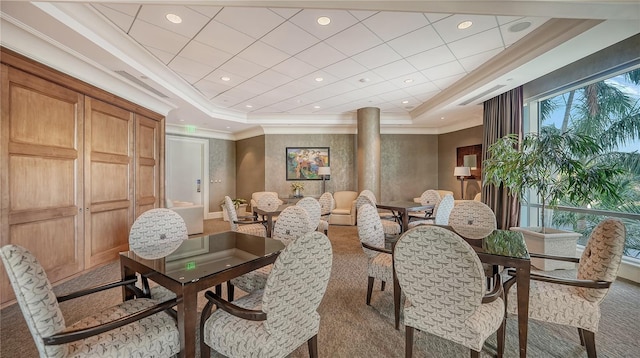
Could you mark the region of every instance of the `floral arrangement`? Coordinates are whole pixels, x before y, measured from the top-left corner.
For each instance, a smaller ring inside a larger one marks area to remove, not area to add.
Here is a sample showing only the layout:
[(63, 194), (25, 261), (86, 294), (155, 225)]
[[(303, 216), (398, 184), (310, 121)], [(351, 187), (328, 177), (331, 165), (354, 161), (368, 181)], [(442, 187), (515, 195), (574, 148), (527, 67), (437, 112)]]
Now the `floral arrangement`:
[(292, 191), (294, 191), (294, 192), (298, 190), (300, 191), (304, 190), (304, 183), (300, 182), (293, 182), (291, 185)]

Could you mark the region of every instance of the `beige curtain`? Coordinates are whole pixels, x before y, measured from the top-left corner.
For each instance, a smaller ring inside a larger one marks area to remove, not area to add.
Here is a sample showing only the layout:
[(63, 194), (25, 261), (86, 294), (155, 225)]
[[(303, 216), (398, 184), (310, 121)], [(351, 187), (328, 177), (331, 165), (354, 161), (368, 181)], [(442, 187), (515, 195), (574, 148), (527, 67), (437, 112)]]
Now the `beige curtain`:
[[(522, 136), (523, 95), (522, 86), (514, 89), (484, 102), (483, 122), (484, 126), (482, 154), (483, 161), (487, 159), (487, 153), (486, 149), (498, 139), (508, 134), (516, 133)], [(519, 226), (520, 204), (518, 198), (508, 194), (507, 189), (500, 186), (488, 185), (483, 187), (483, 202), (493, 209), (497, 219), (497, 225), (499, 229), (507, 229), (514, 226)]]

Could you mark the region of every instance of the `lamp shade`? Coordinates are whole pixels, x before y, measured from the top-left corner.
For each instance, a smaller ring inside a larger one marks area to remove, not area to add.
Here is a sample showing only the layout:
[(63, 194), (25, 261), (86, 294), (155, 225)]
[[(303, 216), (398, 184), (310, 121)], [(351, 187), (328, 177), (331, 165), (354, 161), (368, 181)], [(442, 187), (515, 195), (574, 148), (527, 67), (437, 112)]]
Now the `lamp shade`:
[(330, 175), (330, 167), (319, 167), (318, 170), (318, 175)]
[(470, 168), (468, 167), (455, 167), (454, 172), (454, 176), (464, 177), (465, 176), (470, 176)]

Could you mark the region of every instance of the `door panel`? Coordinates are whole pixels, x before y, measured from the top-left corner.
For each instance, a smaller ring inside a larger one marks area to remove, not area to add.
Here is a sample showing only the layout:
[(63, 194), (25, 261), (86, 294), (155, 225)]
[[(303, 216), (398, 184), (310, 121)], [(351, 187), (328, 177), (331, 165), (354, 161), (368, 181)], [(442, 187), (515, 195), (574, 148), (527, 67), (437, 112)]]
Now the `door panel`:
[(145, 211), (154, 208), (160, 207), (160, 146), (161, 140), (159, 136), (161, 135), (160, 122), (148, 118), (141, 115), (136, 115), (136, 186), (135, 190), (136, 194), (135, 216), (137, 217)]

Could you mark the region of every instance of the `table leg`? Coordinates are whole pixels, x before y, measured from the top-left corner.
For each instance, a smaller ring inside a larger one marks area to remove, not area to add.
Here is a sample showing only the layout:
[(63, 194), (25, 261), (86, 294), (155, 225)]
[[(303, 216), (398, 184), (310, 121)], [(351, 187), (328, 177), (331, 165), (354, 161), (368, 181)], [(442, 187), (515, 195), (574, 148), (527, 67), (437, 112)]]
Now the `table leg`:
[(196, 332), (197, 310), (197, 291), (189, 286), (188, 285), (183, 287), (182, 299), (177, 306), (177, 316), (178, 328), (180, 337), (181, 349), (179, 357), (195, 357), (196, 343)]
[(267, 218), (267, 237), (271, 237), (273, 226), (272, 216), (270, 215), (268, 215)]
[(516, 270), (516, 274), (518, 310), (519, 349), (519, 357), (526, 357), (527, 347), (528, 323), (528, 310), (530, 283), (530, 264), (525, 267), (518, 267)]
[[(124, 264), (124, 263), (121, 259), (120, 263), (121, 269), (121, 277), (123, 280), (130, 279), (136, 277), (136, 273)], [(127, 286), (122, 286), (122, 295), (123, 301), (129, 300), (135, 298), (135, 293), (126, 287)]]
[(402, 211), (399, 211), (400, 216), (401, 214), (402, 220), (402, 226), (401, 231), (402, 233), (406, 232), (408, 228), (408, 224), (409, 220), (408, 214), (406, 210)]

